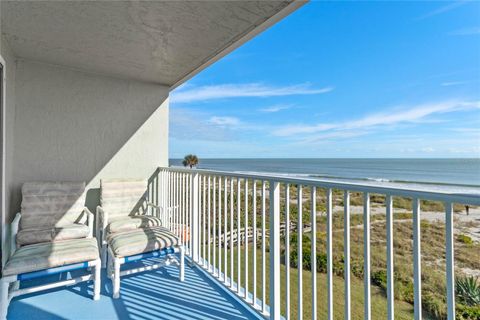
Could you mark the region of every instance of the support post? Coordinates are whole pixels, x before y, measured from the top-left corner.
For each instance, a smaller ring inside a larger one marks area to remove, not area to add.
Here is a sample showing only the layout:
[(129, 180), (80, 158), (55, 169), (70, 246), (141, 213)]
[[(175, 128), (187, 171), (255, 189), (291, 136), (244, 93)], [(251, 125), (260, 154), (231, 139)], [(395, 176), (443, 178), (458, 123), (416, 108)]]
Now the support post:
[(114, 266), (113, 283), (113, 299), (116, 299), (120, 297), (120, 275), (121, 277), (120, 270), (120, 259), (116, 258), (112, 256), (113, 257), (111, 257), (114, 262)]
[(199, 261), (199, 229), (200, 231), (199, 224), (199, 201), (198, 197), (199, 193), (199, 174), (195, 172), (192, 176), (193, 180), (191, 186), (192, 203), (191, 204), (192, 212), (191, 231), (192, 251), (193, 262), (198, 263)]
[(94, 281), (94, 293), (93, 298), (94, 300), (98, 300), (100, 299), (101, 279), (101, 261), (102, 260), (98, 259), (95, 264), (94, 269), (95, 274)]
[(270, 181), (269, 185), (270, 189), (270, 195), (269, 199), (270, 203), (270, 274), (270, 319), (274, 319), (277, 320), (281, 318), (281, 310), (280, 297), (281, 299), (280, 280), (280, 182)]
[(10, 282), (8, 278), (2, 278), (0, 281), (0, 320), (6, 319), (8, 309), (9, 301), (9, 288)]
[(185, 277), (185, 257), (184, 259), (185, 253), (185, 249), (183, 245), (181, 246), (180, 247), (180, 264), (179, 279), (182, 283), (184, 281)]
[(455, 320), (455, 288), (454, 265), (454, 242), (453, 219), (453, 204), (449, 202), (445, 203), (446, 217), (446, 225), (445, 223), (446, 231), (446, 275), (447, 297), (447, 320)]

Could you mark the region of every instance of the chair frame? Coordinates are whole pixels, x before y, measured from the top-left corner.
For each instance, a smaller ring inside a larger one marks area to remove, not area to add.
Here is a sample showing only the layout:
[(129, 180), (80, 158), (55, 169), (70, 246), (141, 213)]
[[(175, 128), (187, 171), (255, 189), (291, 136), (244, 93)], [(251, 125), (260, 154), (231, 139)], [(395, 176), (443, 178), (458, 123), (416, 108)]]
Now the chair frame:
[[(108, 253), (107, 276), (112, 279), (113, 287), (113, 298), (116, 299), (120, 297), (120, 278), (123, 276), (158, 269), (158, 268), (172, 264), (179, 266), (179, 279), (182, 283), (185, 278), (185, 249), (183, 245), (165, 248), (158, 250), (136, 254), (131, 256), (121, 257), (116, 257), (110, 247), (108, 249)], [(158, 263), (153, 264), (136, 268), (133, 268), (121, 271), (121, 265), (132, 262), (143, 260), (152, 257), (165, 257), (165, 260)], [(180, 262), (174, 254), (180, 252)]]
[[(97, 206), (96, 211), (96, 225), (95, 236), (99, 242), (101, 260), (102, 262), (102, 268), (106, 268), (106, 265), (108, 257), (108, 251), (107, 247), (108, 247), (107, 235), (106, 229), (109, 223), (109, 219), (108, 213), (101, 206)], [(162, 208), (150, 202), (146, 201), (147, 209), (151, 208), (157, 212), (157, 216), (160, 220)]]
[[(96, 259), (73, 264), (50, 268), (31, 272), (11, 275), (0, 278), (0, 319), (6, 319), (9, 304), (12, 298), (18, 296), (43, 291), (54, 288), (74, 285), (83, 282), (90, 281), (94, 281), (94, 287), (93, 300), (99, 300), (100, 296), (101, 280), (101, 259)], [(46, 284), (20, 289), (20, 281), (33, 279), (80, 269), (87, 269), (91, 273), (82, 276), (66, 280), (53, 282)], [(10, 252), (9, 258), (14, 254), (18, 247), (16, 241), (16, 236), (18, 232), (21, 218), (21, 212), (17, 214), (11, 225)], [(90, 235), (86, 238), (92, 238), (93, 228), (93, 215), (85, 206), (84, 211), (88, 216), (87, 223), (90, 228)]]

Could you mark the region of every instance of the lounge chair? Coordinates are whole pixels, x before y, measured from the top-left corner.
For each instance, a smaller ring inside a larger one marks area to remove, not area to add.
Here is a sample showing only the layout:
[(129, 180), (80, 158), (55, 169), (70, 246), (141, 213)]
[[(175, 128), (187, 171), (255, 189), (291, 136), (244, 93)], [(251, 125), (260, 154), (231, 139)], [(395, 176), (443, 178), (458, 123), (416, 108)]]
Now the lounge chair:
[[(92, 236), (94, 215), (84, 206), (85, 200), (84, 191), (86, 183), (58, 182), (33, 182), (22, 185), (22, 196), (21, 213), (17, 214), (11, 226), (10, 256), (2, 272), (2, 277), (0, 285), (1, 319), (6, 317), (9, 302), (11, 298), (21, 295), (92, 280), (94, 281), (94, 301), (100, 298), (100, 276), (101, 264), (97, 242)], [(20, 282), (32, 279), (66, 272), (80, 269), (88, 269), (87, 274), (79, 277), (32, 287), (20, 288)]]
[[(120, 276), (155, 269), (164, 265), (174, 263), (180, 267), (180, 280), (184, 281), (184, 250), (179, 238), (166, 228), (162, 227), (161, 214), (161, 208), (150, 203), (147, 198), (147, 180), (113, 180), (107, 181), (101, 180), (101, 206), (97, 207), (97, 236), (101, 241), (102, 263), (107, 265), (107, 276), (113, 280), (113, 297), (118, 299), (120, 292)], [(140, 267), (120, 271), (120, 265), (153, 257), (165, 257), (161, 261)], [(180, 251), (180, 261), (174, 254)]]

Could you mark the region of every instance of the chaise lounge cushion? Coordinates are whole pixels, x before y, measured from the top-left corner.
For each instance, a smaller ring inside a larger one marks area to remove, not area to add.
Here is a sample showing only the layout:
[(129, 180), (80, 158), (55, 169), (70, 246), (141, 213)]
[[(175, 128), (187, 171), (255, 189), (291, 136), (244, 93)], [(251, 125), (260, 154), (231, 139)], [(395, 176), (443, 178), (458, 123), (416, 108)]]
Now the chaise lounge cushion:
[(21, 209), (22, 217), (20, 221), (20, 229), (30, 229), (51, 228), (60, 227), (77, 223), (85, 224), (87, 220), (87, 216), (84, 211), (85, 201), (85, 182), (28, 182), (23, 184), (22, 189), (22, 198)]
[(146, 197), (148, 185), (147, 180), (137, 180), (133, 179), (123, 180), (115, 180), (101, 180), (101, 192), (100, 196), (101, 206), (106, 213), (107, 213), (110, 220), (117, 218), (138, 215), (142, 215), (146, 214)]
[(138, 229), (110, 235), (108, 239), (109, 246), (116, 257), (124, 257), (147, 252), (159, 250), (161, 249), (179, 245), (179, 239), (171, 232), (167, 229), (162, 227), (154, 227), (152, 228)]
[(161, 220), (158, 218), (153, 216), (140, 215), (134, 216), (120, 217), (113, 220), (107, 227), (107, 232), (111, 233), (115, 233), (128, 231), (133, 230), (140, 228), (157, 227), (161, 226)]
[(83, 224), (71, 224), (60, 227), (49, 228), (49, 227), (26, 229), (20, 230), (17, 234), (17, 244), (21, 246), (38, 243), (47, 242), (66, 240), (73, 239), (79, 239), (88, 237), (90, 232), (90, 228)]
[(22, 247), (17, 250), (8, 261), (3, 270), (3, 276), (13, 275), (36, 271), (77, 263), (95, 260), (99, 258), (97, 242), (96, 238), (86, 238), (82, 239), (67, 240), (47, 243), (39, 243)]

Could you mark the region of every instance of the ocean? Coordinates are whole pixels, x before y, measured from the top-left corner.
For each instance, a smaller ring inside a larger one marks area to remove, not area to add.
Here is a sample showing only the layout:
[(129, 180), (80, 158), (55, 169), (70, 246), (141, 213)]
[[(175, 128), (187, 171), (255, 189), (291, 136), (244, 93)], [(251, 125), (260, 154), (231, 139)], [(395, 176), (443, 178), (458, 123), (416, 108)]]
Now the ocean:
[[(480, 191), (480, 159), (351, 159), (339, 158), (337, 159), (201, 159), (198, 168), (225, 171), (256, 173), (270, 173), (332, 180), (362, 181), (385, 185), (400, 184), (428, 185), (429, 188), (436, 187), (451, 189), (458, 191), (465, 189), (465, 192)], [(181, 159), (170, 159), (170, 166), (181, 166)]]

